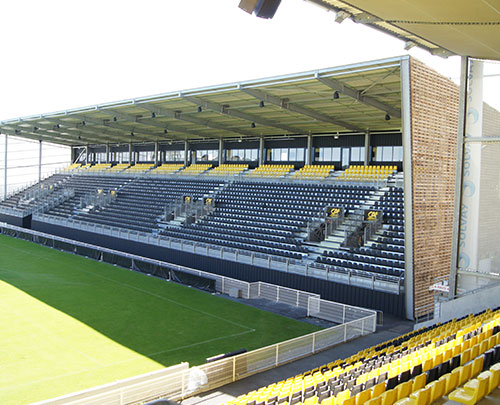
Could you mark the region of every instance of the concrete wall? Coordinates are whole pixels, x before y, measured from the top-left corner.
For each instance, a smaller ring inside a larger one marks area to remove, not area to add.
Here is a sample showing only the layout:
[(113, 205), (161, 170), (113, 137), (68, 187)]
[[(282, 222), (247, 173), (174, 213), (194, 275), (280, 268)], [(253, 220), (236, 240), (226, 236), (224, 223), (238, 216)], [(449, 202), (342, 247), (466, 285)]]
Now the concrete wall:
[(460, 297), (456, 299), (441, 303), (440, 314), (439, 318), (417, 324), (414, 326), (414, 330), (424, 327), (432, 325), (439, 322), (445, 322), (451, 319), (461, 317), (472, 313), (476, 313), (488, 308), (492, 309), (500, 306), (500, 282), (499, 282), (476, 292)]

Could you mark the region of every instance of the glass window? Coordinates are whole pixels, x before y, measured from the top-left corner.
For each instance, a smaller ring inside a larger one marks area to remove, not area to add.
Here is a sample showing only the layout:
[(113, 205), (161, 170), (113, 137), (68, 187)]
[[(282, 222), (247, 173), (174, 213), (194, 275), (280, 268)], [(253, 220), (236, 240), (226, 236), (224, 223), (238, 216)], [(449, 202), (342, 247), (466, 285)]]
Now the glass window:
[(253, 161), (257, 161), (258, 159), (258, 149), (252, 149), (251, 152), (251, 160)]
[(332, 154), (331, 161), (340, 161), (341, 159), (341, 148), (337, 147), (333, 148), (332, 149)]
[(289, 161), (296, 161), (297, 159), (297, 149), (293, 148), (292, 147), (289, 151)]
[(288, 149), (284, 148), (283, 148), (281, 149), (280, 150), (280, 160), (283, 161), (288, 161), (288, 157), (289, 153)]
[(375, 161), (380, 162), (382, 161), (382, 157), (383, 147), (376, 147), (375, 150)]
[(271, 160), (274, 161), (278, 161), (279, 159), (280, 150), (278, 149), (271, 149), (272, 155)]
[(360, 157), (360, 148), (358, 147), (352, 147), (351, 150), (351, 161), (358, 162), (361, 160)]
[(324, 157), (323, 161), (327, 162), (332, 161), (332, 148), (325, 148), (324, 153)]
[(398, 162), (403, 161), (403, 147), (401, 146), (395, 146), (393, 150), (393, 161)]
[(296, 161), (304, 161), (305, 149), (303, 148), (298, 148), (297, 151), (296, 157)]
[(393, 160), (393, 147), (391, 146), (385, 147), (383, 147), (383, 161), (386, 162), (392, 162)]

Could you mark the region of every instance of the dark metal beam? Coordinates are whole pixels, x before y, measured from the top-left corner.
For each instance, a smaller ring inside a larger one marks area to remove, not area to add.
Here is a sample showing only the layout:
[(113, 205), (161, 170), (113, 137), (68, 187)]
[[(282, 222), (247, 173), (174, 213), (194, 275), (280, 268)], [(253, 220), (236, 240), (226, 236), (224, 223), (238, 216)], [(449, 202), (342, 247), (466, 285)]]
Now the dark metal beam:
[(401, 110), (389, 105), (382, 102), (373, 97), (365, 95), (362, 91), (358, 90), (347, 85), (336, 79), (322, 77), (317, 74), (316, 79), (328, 87), (332, 89), (348, 96), (364, 104), (378, 109), (385, 112), (391, 116), (395, 118), (401, 118)]
[(271, 120), (266, 119), (259, 116), (242, 112), (230, 106), (207, 101), (200, 98), (189, 96), (182, 96), (182, 98), (206, 109), (245, 120), (249, 122), (253, 122), (260, 125), (281, 129), (291, 134), (301, 134), (305, 133), (304, 130), (293, 127)]
[(357, 126), (315, 111), (313, 110), (288, 101), (279, 97), (271, 95), (261, 90), (250, 88), (241, 88), (242, 91), (261, 101), (267, 102), (289, 111), (310, 117), (320, 122), (324, 122), (339, 126), (352, 131), (360, 132), (364, 132), (366, 129)]

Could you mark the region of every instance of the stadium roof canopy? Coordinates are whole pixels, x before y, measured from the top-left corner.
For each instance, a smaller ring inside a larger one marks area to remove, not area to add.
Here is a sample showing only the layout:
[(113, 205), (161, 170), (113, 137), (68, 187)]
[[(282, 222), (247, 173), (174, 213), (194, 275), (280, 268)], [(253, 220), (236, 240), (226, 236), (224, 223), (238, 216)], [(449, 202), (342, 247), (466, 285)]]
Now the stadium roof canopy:
[(454, 54), (476, 58), (500, 60), (500, 0), (391, 0), (308, 0), (337, 13), (336, 21), (340, 22), (346, 18), (350, 18), (354, 21), (388, 33), (407, 42), (407, 49), (414, 45), (427, 49), (433, 54), (446, 57)]
[(400, 64), (406, 56), (262, 79), (161, 94), (149, 97), (144, 97), (28, 117), (0, 121), (0, 133), (72, 146), (147, 142), (163, 142), (184, 140), (255, 139), (262, 137), (288, 137), (312, 134), (360, 133), (378, 131), (401, 130), (401, 87)]

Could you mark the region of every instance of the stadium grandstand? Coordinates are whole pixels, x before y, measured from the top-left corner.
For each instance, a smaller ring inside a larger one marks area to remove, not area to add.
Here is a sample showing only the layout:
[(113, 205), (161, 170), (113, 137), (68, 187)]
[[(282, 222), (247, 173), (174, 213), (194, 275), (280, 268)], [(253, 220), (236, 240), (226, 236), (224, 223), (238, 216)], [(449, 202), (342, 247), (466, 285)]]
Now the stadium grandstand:
[[(60, 285), (49, 291), (52, 282), (93, 287), (100, 298), (119, 295), (111, 311), (103, 306), (101, 319), (87, 325), (159, 364), (136, 366), (130, 376), (111, 369), (104, 385), (80, 381), (56, 398), (22, 396), (42, 404), (163, 403), (247, 405), (404, 405), (440, 403), (486, 404), (500, 402), (500, 280), (498, 244), (498, 143), (500, 139), (500, 112), (483, 100), (484, 74), (500, 55), (490, 31), (492, 24), (482, 5), (473, 13), (485, 30), (472, 35), (469, 25), (458, 22), (438, 24), (435, 32), (404, 8), (389, 19), (387, 1), (373, 6), (361, 1), (308, 0), (334, 12), (338, 23), (348, 18), (404, 39), (408, 47), (419, 46), (438, 56), (463, 55), (460, 86), (411, 56), (402, 56), (119, 101), (0, 122), (3, 149), (3, 198), (0, 202), (0, 245), (6, 258), (15, 250), (40, 259), (42, 275), (28, 266), (26, 278), (6, 274), (5, 281), (81, 320), (89, 318), (85, 311), (57, 296)], [(116, 332), (108, 322), (125, 297), (142, 305), (124, 310), (123, 324), (144, 316), (146, 308), (160, 308), (151, 324), (161, 324), (172, 311), (167, 305), (179, 305), (177, 318), (199, 314), (191, 329), (172, 331), (165, 348), (149, 324), (137, 340)], [(10, 179), (13, 167), (8, 145), (23, 140), (37, 146), (31, 156), (39, 163), (28, 166), (38, 181), (22, 185)], [(281, 1), (241, 1), (240, 8), (264, 18), (272, 18)], [(287, 315), (283, 318), (238, 310), (231, 300)], [(160, 278), (197, 288), (167, 291), (173, 283), (156, 284)], [(81, 265), (55, 249), (94, 259)], [(94, 297), (81, 295), (89, 311), (98, 311)], [(48, 284), (39, 291), (28, 278), (28, 274)], [(209, 301), (210, 295), (197, 289), (224, 296), (226, 301)], [(437, 16), (441, 12), (425, 2), (418, 3)], [(120, 352), (121, 362), (140, 362)], [(456, 25), (456, 36), (439, 37)], [(475, 47), (460, 38), (475, 35)], [(17, 267), (18, 254), (4, 262)], [(105, 263), (134, 271), (120, 273)], [(43, 267), (48, 254), (53, 264)], [(67, 269), (84, 268), (78, 275)], [(141, 346), (151, 336), (148, 349)], [(228, 345), (214, 343), (229, 338)], [(290, 318), (309, 321), (295, 323)]]

